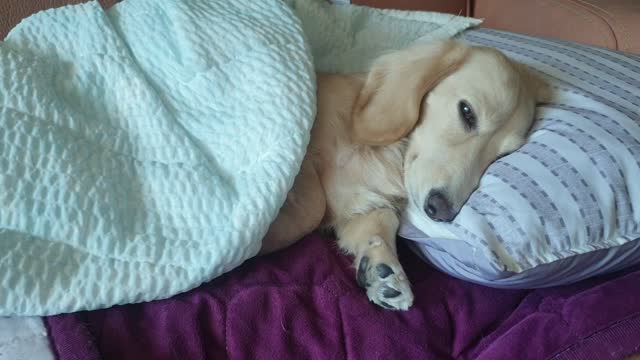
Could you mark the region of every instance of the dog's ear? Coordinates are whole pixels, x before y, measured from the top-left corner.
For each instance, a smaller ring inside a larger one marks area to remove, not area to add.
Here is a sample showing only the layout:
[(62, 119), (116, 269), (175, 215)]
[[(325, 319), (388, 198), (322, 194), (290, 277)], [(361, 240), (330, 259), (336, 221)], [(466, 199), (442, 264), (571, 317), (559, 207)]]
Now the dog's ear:
[[(543, 103), (551, 101), (553, 94), (551, 87), (546, 83), (540, 74), (521, 63), (512, 61), (511, 63), (519, 75), (520, 79), (519, 100), (519, 105), (512, 115), (512, 124), (517, 123), (528, 123), (528, 127), (521, 127), (525, 131), (529, 132), (535, 120), (536, 104)], [(505, 138), (498, 153), (503, 154), (511, 153), (523, 145), (526, 141), (527, 133), (512, 133), (509, 137)]]
[(545, 103), (550, 101), (553, 97), (553, 90), (545, 81), (540, 73), (519, 62), (512, 62), (520, 75), (522, 83), (529, 95), (530, 95), (534, 98), (536, 103)]
[(352, 115), (351, 134), (352, 140), (357, 143), (372, 145), (382, 145), (394, 142), (405, 136), (413, 129), (419, 118), (422, 99), (437, 83), (461, 65), (469, 50), (468, 45), (452, 40), (429, 43), (422, 43), (397, 52), (382, 56), (374, 62), (363, 87), (356, 100)]

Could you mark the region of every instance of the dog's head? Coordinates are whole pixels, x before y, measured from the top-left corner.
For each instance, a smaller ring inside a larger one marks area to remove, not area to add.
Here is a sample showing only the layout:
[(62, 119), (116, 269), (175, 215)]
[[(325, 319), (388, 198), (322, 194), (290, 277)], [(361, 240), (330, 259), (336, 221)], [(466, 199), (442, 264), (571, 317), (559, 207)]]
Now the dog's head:
[(473, 46), (452, 40), (418, 45), (384, 56), (375, 61), (355, 104), (351, 127), (353, 142), (372, 145), (386, 145), (408, 136), (409, 142), (404, 165), (404, 180), (410, 202), (422, 208), (431, 219), (438, 221), (451, 221), (477, 186), (481, 176), (492, 161), (519, 148), (523, 144), (534, 119), (535, 105), (546, 93), (545, 85), (522, 65), (512, 61), (495, 49)]

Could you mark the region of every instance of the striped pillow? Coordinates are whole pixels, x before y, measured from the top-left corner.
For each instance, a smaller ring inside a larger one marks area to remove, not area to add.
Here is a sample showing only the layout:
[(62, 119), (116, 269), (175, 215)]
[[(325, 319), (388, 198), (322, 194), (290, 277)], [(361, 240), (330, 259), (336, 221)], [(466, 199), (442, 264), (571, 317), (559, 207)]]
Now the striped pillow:
[(530, 66), (543, 74), (557, 91), (554, 102), (538, 108), (537, 121), (527, 144), (514, 153), (497, 161), (489, 167), (477, 188), (452, 224), (434, 223), (419, 209), (409, 208), (399, 235), (411, 240), (416, 250), (435, 266), (454, 276), (495, 287), (518, 288), (541, 287), (570, 283), (593, 275), (616, 270), (640, 262), (640, 57), (561, 41), (549, 40), (493, 30), (468, 30), (462, 37), (468, 42), (498, 48), (511, 57)]

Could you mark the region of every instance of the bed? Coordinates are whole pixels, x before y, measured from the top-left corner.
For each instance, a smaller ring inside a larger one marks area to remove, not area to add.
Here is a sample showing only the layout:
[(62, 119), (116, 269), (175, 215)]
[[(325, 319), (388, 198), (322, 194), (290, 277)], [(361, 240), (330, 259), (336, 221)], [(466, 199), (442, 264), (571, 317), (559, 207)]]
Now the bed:
[[(373, 306), (355, 282), (350, 260), (339, 252), (332, 238), (314, 233), (287, 250), (265, 257), (251, 259), (235, 270), (191, 291), (163, 300), (39, 318), (21, 319), (1, 319), (0, 324), (0, 358), (51, 359), (200, 359), (243, 358), (260, 359), (285, 358), (316, 359), (413, 359), (621, 359), (640, 351), (640, 304), (636, 300), (640, 295), (640, 266), (635, 266), (568, 285), (534, 290), (513, 290), (497, 289), (463, 281), (430, 267), (408, 247), (406, 242), (400, 242), (400, 258), (412, 283), (416, 299), (414, 307), (408, 312), (391, 312)], [(500, 40), (506, 33), (489, 30), (469, 30), (463, 36), (466, 40), (509, 50)]]

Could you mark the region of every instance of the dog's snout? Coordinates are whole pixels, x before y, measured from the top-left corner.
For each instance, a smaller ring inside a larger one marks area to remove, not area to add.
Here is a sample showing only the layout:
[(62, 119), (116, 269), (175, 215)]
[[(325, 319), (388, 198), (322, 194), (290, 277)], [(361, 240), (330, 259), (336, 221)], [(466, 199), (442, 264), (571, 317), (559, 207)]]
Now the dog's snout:
[(447, 222), (452, 221), (455, 217), (455, 213), (450, 203), (445, 195), (441, 191), (437, 191), (432, 190), (427, 197), (424, 206), (424, 210), (426, 213), (432, 220), (442, 222)]

